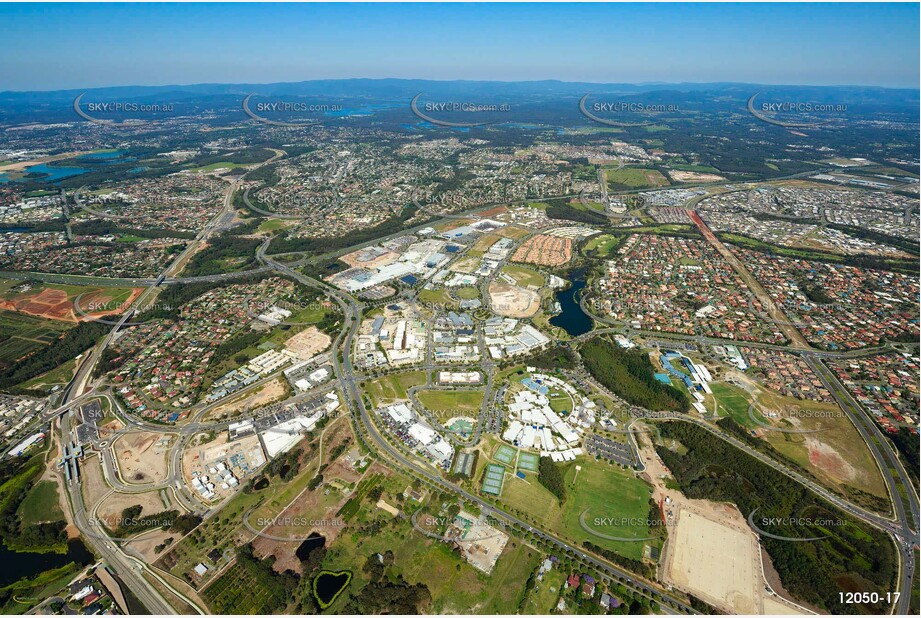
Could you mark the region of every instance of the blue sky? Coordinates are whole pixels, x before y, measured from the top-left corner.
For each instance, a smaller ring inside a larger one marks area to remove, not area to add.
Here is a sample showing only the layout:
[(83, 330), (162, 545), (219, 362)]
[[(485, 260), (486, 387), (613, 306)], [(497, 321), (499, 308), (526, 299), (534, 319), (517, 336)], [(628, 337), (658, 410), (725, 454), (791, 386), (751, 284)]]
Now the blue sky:
[(5, 47), (0, 68), (0, 90), (42, 90), (101, 86), (244, 82), (262, 83), (348, 77), (515, 80), (552, 79), (603, 82), (697, 82), (730, 81), (772, 84), (835, 84), (919, 87), (919, 4), (716, 4), (256, 4), (143, 4), (0, 4), (0, 39)]

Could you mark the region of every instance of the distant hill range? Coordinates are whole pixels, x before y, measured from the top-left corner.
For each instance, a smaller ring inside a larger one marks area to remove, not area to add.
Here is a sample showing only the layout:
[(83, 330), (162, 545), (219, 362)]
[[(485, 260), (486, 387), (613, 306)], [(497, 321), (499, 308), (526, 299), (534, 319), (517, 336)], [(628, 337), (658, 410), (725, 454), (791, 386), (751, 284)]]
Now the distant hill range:
[(316, 80), (262, 84), (243, 83), (237, 84), (208, 83), (204, 84), (152, 86), (125, 86), (47, 91), (0, 91), (0, 103), (70, 101), (83, 92), (94, 99), (105, 98), (158, 99), (163, 98), (226, 95), (244, 96), (251, 93), (270, 96), (287, 95), (318, 97), (385, 99), (405, 99), (421, 92), (434, 96), (455, 95), (477, 95), (490, 97), (581, 96), (587, 93), (600, 94), (638, 94), (668, 91), (686, 93), (699, 92), (732, 94), (747, 97), (759, 91), (818, 102), (846, 100), (855, 103), (900, 103), (919, 105), (919, 90), (856, 86), (814, 86), (768, 85), (726, 82), (720, 83), (648, 83), (644, 84), (571, 82), (554, 80), (532, 81), (476, 81), (458, 80), (448, 81), (405, 79), (354, 79)]

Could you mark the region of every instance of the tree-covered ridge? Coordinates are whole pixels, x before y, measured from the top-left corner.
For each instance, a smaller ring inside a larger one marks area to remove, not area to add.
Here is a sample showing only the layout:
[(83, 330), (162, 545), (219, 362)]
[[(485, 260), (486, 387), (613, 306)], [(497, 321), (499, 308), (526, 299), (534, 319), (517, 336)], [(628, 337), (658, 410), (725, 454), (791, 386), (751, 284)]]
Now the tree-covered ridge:
[(638, 350), (625, 350), (605, 339), (595, 338), (583, 344), (580, 351), (586, 368), (601, 384), (628, 402), (652, 410), (687, 411), (690, 406), (690, 400), (685, 392), (660, 382), (654, 376), (655, 371), (646, 353)]

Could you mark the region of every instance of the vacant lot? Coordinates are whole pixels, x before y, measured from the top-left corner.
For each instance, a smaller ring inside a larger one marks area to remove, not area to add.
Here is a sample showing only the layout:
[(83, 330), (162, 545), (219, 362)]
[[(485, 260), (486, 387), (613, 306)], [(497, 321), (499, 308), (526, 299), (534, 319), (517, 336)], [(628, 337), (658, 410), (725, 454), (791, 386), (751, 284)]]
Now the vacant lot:
[[(38, 286), (19, 292), (7, 292), (0, 299), (0, 308), (54, 320), (73, 322), (82, 321), (102, 316), (121, 313), (143, 290), (136, 288), (104, 288), (50, 284), (43, 286)], [(86, 316), (75, 310), (75, 302), (79, 296), (79, 308)]]
[(303, 360), (309, 359), (329, 347), (331, 340), (330, 336), (315, 327), (311, 326), (293, 336), (285, 342), (286, 349), (294, 353)]
[(540, 308), (541, 299), (538, 293), (519, 287), (495, 281), (489, 284), (488, 290), (493, 311), (499, 315), (516, 318), (528, 318), (534, 316)]
[(60, 506), (59, 496), (56, 482), (47, 480), (41, 480), (33, 486), (17, 510), (24, 526), (45, 522), (58, 521), (64, 519), (64, 514)]
[(102, 501), (98, 511), (98, 515), (109, 529), (114, 530), (120, 526), (123, 510), (139, 504), (142, 508), (141, 516), (150, 516), (162, 512), (166, 509), (158, 491), (151, 491), (142, 493), (131, 494), (113, 493)]
[(752, 534), (709, 518), (698, 512), (682, 508), (679, 513), (677, 526), (666, 566), (668, 579), (679, 588), (692, 593), (728, 613), (744, 614), (760, 613), (759, 593), (761, 574), (757, 564), (760, 558), (757, 542)]
[(624, 168), (616, 169), (606, 170), (605, 177), (610, 188), (615, 190), (622, 189), (629, 189), (664, 186), (669, 184), (668, 180), (657, 170), (640, 168)]
[(363, 385), (365, 392), (369, 394), (375, 406), (381, 405), (395, 401), (408, 399), (407, 388), (424, 384), (426, 380), (426, 372), (409, 372), (384, 377), (369, 381)]
[(676, 170), (669, 171), (669, 176), (676, 182), (688, 182), (692, 183), (703, 182), (720, 182), (726, 180), (724, 177), (713, 173), (703, 173), (694, 171)]
[(480, 390), (451, 391), (447, 390), (424, 390), (417, 393), (417, 397), (424, 407), (444, 421), (454, 416), (465, 416), (469, 415), (476, 416), (483, 401), (484, 392)]
[(129, 483), (159, 483), (167, 478), (167, 465), (166, 456), (173, 437), (153, 432), (130, 432), (118, 438), (113, 445), (121, 474), (122, 478)]

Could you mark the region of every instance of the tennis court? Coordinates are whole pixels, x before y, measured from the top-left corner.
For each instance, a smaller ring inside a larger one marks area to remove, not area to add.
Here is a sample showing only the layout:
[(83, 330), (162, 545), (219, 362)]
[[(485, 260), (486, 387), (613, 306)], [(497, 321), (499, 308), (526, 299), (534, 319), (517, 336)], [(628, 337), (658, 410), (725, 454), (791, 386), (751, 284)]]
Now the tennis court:
[(495, 459), (505, 464), (511, 464), (515, 457), (516, 450), (511, 447), (506, 445), (503, 445), (499, 447), (494, 456)]
[(532, 453), (520, 452), (518, 460), (518, 469), (535, 472), (538, 471), (539, 459), (536, 454)]
[(505, 469), (503, 466), (496, 464), (487, 464), (481, 491), (488, 494), (497, 496), (500, 495), (504, 479)]

